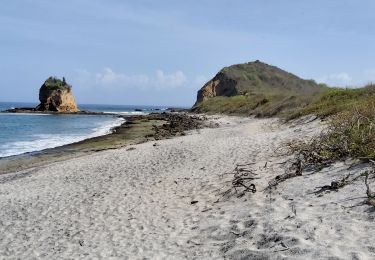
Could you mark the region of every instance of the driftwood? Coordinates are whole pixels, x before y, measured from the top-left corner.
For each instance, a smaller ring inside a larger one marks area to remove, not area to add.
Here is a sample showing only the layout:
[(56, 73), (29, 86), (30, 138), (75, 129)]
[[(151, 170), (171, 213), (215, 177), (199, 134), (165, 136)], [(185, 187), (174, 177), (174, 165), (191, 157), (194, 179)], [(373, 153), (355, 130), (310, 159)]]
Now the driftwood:
[(345, 187), (345, 186), (350, 184), (362, 177), (364, 174), (362, 173), (352, 178), (349, 178), (353, 176), (354, 175), (350, 173), (341, 179), (336, 181), (332, 181), (330, 185), (326, 185), (318, 187), (315, 188), (319, 190), (312, 192), (315, 194), (320, 194), (324, 192), (337, 191), (341, 188)]
[(369, 175), (371, 174), (375, 176), (375, 161), (371, 160), (370, 161), (370, 162), (373, 168), (371, 171), (366, 171), (365, 174), (365, 180), (366, 190), (367, 200), (368, 204), (369, 204), (375, 208), (375, 192), (371, 191), (370, 187), (368, 183)]
[(303, 167), (302, 160), (302, 159), (298, 157), (292, 162), (290, 167), (286, 169), (285, 173), (280, 175), (276, 176), (273, 180), (269, 181), (267, 188), (264, 190), (271, 190), (271, 189), (276, 187), (277, 186), (281, 183), (287, 180), (295, 177), (302, 176)]
[(363, 176), (365, 177), (364, 181), (366, 188), (366, 200), (359, 203), (355, 205), (347, 207), (343, 207), (346, 208), (351, 208), (359, 206), (370, 205), (375, 209), (375, 192), (371, 191), (368, 181), (369, 181), (370, 175), (373, 175), (372, 178), (375, 178), (375, 166), (374, 161), (371, 160), (372, 165), (373, 169), (372, 170), (368, 170), (364, 172), (360, 175), (361, 177)]
[(256, 191), (256, 187), (254, 183), (252, 182), (256, 179), (259, 179), (256, 174), (251, 168), (250, 170), (250, 165), (255, 164), (253, 163), (249, 163), (247, 164), (237, 164), (237, 165), (234, 170), (230, 172), (224, 174), (228, 174), (233, 175), (233, 178), (231, 182), (232, 186), (227, 190), (223, 193), (223, 196), (227, 196), (231, 194), (237, 194), (237, 197), (241, 197), (247, 192), (255, 193)]

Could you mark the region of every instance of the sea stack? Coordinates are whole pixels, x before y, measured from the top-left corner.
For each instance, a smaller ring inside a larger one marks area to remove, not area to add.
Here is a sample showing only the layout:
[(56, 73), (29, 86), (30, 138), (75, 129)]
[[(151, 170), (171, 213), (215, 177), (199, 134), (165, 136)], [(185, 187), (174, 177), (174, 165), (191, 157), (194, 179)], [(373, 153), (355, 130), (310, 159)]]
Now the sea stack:
[(37, 111), (49, 112), (72, 113), (79, 111), (76, 103), (72, 93), (72, 86), (67, 83), (64, 78), (61, 80), (55, 77), (49, 77), (44, 83), (41, 87), (39, 93), (39, 98), (40, 104), (36, 108)]

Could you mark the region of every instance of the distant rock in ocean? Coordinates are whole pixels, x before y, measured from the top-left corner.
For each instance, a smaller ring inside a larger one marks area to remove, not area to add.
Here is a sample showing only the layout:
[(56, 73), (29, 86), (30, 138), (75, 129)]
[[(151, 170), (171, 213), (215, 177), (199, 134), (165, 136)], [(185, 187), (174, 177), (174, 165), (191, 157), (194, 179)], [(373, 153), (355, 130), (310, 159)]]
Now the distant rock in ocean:
[(64, 77), (63, 80), (53, 77), (49, 77), (44, 83), (41, 87), (39, 91), (39, 98), (40, 104), (36, 108), (37, 111), (41, 111), (48, 112), (48, 111), (65, 113), (73, 113), (79, 111), (76, 103), (72, 93), (72, 89), (71, 85), (67, 84)]

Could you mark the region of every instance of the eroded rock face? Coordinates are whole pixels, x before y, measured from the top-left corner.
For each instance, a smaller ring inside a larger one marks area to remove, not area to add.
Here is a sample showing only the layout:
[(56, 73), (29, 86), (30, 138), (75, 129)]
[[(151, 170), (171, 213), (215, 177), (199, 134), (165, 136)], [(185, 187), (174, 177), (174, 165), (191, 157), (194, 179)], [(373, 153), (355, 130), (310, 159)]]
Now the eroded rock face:
[(204, 101), (212, 97), (219, 96), (233, 96), (238, 94), (237, 91), (236, 87), (237, 83), (236, 80), (229, 78), (223, 73), (219, 72), (213, 79), (208, 82), (198, 91), (197, 98), (197, 103)]
[(41, 103), (37, 106), (36, 110), (41, 111), (49, 111), (65, 113), (71, 113), (78, 112), (79, 110), (76, 103), (72, 93), (71, 86), (66, 83), (65, 79), (61, 80), (56, 78), (50, 77), (44, 83), (41, 87), (39, 93), (39, 99)]

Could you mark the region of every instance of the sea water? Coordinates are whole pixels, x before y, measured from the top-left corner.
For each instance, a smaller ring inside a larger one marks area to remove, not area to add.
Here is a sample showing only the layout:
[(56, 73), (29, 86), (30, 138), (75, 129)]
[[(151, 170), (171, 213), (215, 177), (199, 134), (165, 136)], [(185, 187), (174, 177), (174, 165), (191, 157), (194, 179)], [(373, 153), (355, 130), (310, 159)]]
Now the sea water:
[[(69, 115), (39, 114), (5, 113), (0, 113), (0, 158), (9, 156), (38, 151), (84, 140), (90, 138), (103, 135), (110, 133), (111, 129), (122, 124), (125, 119), (110, 115)], [(97, 112), (114, 113), (122, 115), (143, 114), (155, 111), (162, 111), (166, 108), (151, 106), (142, 106), (100, 105), (89, 104), (89, 105), (79, 105), (80, 110), (87, 110)], [(34, 107), (38, 104), (26, 103), (22, 103), (0, 102), (0, 111), (11, 108), (20, 107)]]

